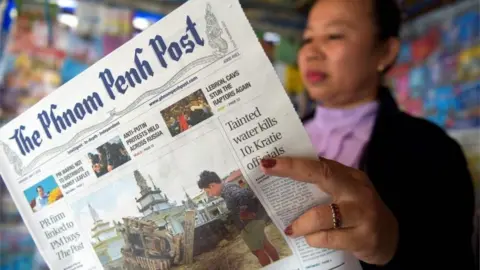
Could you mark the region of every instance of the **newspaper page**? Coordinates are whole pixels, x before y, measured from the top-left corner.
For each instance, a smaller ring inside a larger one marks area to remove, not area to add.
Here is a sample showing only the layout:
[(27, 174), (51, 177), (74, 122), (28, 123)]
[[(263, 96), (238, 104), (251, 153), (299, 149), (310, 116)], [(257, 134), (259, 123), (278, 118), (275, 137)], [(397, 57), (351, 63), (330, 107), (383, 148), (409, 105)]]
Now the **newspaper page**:
[(353, 256), (342, 251), (310, 248), (303, 238), (291, 239), (282, 232), (292, 221), (312, 206), (330, 201), (329, 197), (312, 185), (263, 175), (259, 168), (262, 157), (293, 156), (316, 157), (315, 153), (296, 113), (237, 0), (191, 0), (39, 102), (0, 130), (0, 172), (35, 242), (51, 269), (262, 269), (360, 269), (360, 264)]

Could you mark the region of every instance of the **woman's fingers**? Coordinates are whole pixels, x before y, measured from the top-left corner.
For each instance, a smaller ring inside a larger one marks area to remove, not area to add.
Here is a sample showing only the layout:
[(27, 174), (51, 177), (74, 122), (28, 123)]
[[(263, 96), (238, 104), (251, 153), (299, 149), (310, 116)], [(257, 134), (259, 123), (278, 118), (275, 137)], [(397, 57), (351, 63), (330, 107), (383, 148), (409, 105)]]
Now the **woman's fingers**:
[[(289, 233), (292, 237), (305, 236), (323, 230), (329, 230), (333, 228), (333, 213), (330, 205), (321, 205), (310, 209), (292, 223), (291, 227), (287, 229)], [(338, 204), (339, 212), (340, 225), (342, 229), (349, 228), (356, 226), (356, 221), (360, 220), (359, 217), (359, 208), (355, 204), (349, 203)]]
[(280, 157), (282, 158), (268, 159), (262, 160), (262, 169), (265, 174), (290, 178), (299, 181), (316, 184), (325, 192), (331, 195), (336, 195), (350, 189), (350, 186), (345, 182), (346, 178), (342, 177), (346, 172), (350, 173), (349, 168), (331, 160), (324, 159), (316, 160), (301, 158)]
[(354, 232), (355, 228), (348, 228), (346, 229), (342, 229), (330, 230), (322, 231), (310, 234), (305, 236), (305, 240), (309, 246), (317, 248), (323, 248), (339, 250), (346, 250), (353, 251), (357, 250), (361, 239), (355, 239), (356, 233)]

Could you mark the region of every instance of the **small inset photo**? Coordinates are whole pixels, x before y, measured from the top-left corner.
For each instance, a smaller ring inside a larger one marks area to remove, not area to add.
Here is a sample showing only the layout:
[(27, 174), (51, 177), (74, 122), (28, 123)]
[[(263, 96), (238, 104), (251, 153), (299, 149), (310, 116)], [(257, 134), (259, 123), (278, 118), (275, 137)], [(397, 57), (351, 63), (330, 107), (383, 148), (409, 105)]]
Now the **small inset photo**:
[(212, 110), (207, 101), (202, 91), (198, 90), (182, 99), (161, 111), (162, 116), (167, 125), (172, 136), (173, 137), (183, 132), (209, 118), (213, 115)]
[(130, 156), (119, 136), (118, 135), (104, 144), (98, 147), (94, 150), (88, 153), (88, 157), (91, 163), (92, 168), (98, 178), (112, 171), (131, 160)]
[(62, 192), (58, 186), (53, 176), (50, 176), (24, 191), (24, 194), (34, 212), (37, 212), (61, 199), (63, 196)]

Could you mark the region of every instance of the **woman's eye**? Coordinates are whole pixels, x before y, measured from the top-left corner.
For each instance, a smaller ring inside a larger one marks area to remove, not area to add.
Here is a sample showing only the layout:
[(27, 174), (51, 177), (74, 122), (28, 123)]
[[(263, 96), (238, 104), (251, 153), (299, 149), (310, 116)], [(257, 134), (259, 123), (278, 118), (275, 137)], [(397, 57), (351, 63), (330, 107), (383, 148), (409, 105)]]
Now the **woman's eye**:
[(301, 44), (301, 45), (305, 45), (312, 42), (312, 39), (310, 38), (303, 38)]
[(329, 34), (328, 37), (329, 40), (336, 40), (341, 39), (345, 36), (342, 34)]

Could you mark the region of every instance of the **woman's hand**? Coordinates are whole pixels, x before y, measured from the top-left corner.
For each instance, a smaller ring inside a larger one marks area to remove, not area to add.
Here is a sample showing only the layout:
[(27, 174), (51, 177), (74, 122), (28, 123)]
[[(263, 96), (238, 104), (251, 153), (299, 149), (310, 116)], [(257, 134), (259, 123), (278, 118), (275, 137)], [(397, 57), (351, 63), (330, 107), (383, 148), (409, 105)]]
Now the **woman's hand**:
[(343, 250), (353, 253), (358, 259), (370, 264), (383, 265), (388, 263), (393, 257), (396, 251), (398, 239), (398, 225), (395, 217), (382, 201), (368, 178), (363, 172), (343, 165), (337, 162), (324, 159), (314, 160), (295, 158), (279, 158), (262, 160), (262, 169), (265, 174), (289, 178), (300, 181), (314, 184), (332, 197), (332, 202), (338, 205), (339, 210), (340, 228), (334, 229), (332, 208), (328, 205), (320, 205), (309, 210), (297, 219), (285, 230), (285, 234), (295, 237), (304, 236), (308, 244), (313, 247)]

